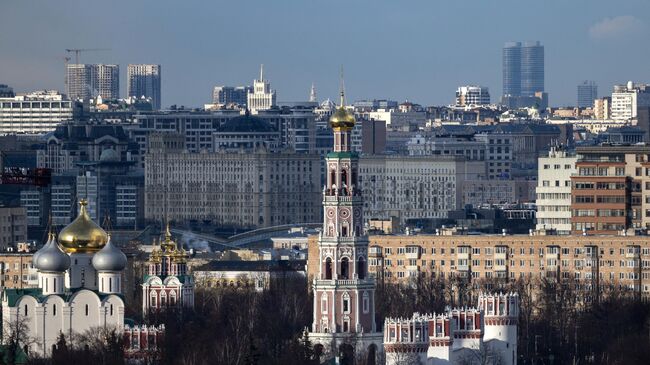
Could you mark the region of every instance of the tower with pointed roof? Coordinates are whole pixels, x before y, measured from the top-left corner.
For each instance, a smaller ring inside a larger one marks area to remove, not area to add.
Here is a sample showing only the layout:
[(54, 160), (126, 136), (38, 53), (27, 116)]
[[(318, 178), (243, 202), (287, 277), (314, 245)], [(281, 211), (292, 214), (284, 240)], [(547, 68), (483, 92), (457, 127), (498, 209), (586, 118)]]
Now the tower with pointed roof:
[(258, 111), (270, 109), (276, 105), (276, 94), (275, 90), (272, 90), (269, 81), (264, 79), (263, 63), (260, 68), (260, 78), (253, 81), (253, 90), (247, 94), (247, 105), (248, 109), (255, 113)]
[(144, 317), (156, 312), (170, 310), (180, 310), (194, 307), (194, 284), (192, 276), (188, 273), (187, 266), (188, 254), (177, 242), (172, 239), (169, 223), (167, 223), (163, 239), (153, 250), (146, 264), (146, 273), (142, 284), (143, 294), (142, 308)]
[(313, 282), (314, 297), (313, 322), (309, 337), (311, 341), (323, 347), (324, 352), (334, 356), (337, 362), (354, 352), (367, 352), (369, 356), (376, 356), (382, 348), (382, 334), (377, 331), (375, 320), (375, 280), (368, 275), (368, 239), (363, 227), (363, 202), (361, 191), (358, 187), (358, 156), (356, 152), (351, 151), (351, 132), (356, 122), (353, 114), (346, 109), (343, 82), (341, 76), (340, 104), (331, 117), (329, 122), (334, 134), (334, 151), (327, 154), (326, 161), (326, 185), (323, 190), (323, 227), (318, 240), (320, 266)]

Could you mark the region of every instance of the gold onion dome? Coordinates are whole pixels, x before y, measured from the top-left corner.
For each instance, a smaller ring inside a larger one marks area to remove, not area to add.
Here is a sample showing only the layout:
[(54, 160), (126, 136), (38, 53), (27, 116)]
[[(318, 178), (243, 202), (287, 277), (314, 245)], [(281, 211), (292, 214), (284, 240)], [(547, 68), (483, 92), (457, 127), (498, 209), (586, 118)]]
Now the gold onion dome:
[(334, 129), (347, 129), (349, 130), (353, 128), (355, 124), (355, 119), (352, 113), (346, 110), (344, 106), (340, 106), (330, 118), (329, 122), (331, 127)]
[(79, 203), (79, 213), (76, 219), (60, 231), (59, 236), (59, 243), (67, 253), (81, 252), (97, 252), (105, 246), (108, 240), (108, 234), (98, 225), (91, 219), (87, 211), (87, 201), (83, 198)]
[(330, 118), (329, 122), (331, 127), (336, 130), (350, 130), (354, 127), (355, 123), (355, 119), (353, 113), (349, 112), (345, 107), (345, 96), (342, 75), (341, 77), (340, 104), (333, 114)]

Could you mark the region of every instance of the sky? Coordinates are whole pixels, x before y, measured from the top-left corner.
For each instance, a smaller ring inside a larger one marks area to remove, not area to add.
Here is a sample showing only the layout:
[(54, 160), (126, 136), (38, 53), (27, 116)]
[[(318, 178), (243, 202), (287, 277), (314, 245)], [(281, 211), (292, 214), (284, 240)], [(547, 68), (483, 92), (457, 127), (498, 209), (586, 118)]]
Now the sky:
[(456, 87), (469, 84), (487, 86), (494, 102), (500, 97), (502, 88), (501, 52), (504, 42), (516, 40), (540, 40), (545, 47), (545, 82), (551, 106), (576, 105), (576, 86), (583, 80), (596, 80), (599, 96), (611, 94), (612, 85), (628, 81), (650, 82), (650, 0), (399, 0), (228, 0), (184, 0), (42, 1), (5, 1), (0, 10), (0, 83), (10, 84), (18, 93), (44, 89), (64, 90), (64, 60), (66, 48), (106, 48), (111, 50), (81, 53), (81, 63), (116, 63), (120, 65), (122, 97), (126, 95), (126, 66), (130, 63), (153, 63), (162, 65), (162, 105), (200, 106), (211, 101), (212, 88), (216, 85), (250, 85), (259, 73), (259, 64), (264, 64), (265, 76), (277, 92), (278, 101), (303, 101), (308, 99), (311, 84), (315, 83), (318, 100), (337, 97), (340, 66), (344, 67), (347, 101), (377, 98), (416, 102), (425, 105), (444, 105), (453, 102)]

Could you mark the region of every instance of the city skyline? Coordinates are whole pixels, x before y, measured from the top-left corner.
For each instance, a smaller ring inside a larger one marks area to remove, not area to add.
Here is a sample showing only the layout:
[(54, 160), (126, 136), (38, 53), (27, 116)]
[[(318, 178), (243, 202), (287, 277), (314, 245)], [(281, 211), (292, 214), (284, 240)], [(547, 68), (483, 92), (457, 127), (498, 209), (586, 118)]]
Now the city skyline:
[[(595, 80), (604, 93), (615, 84), (632, 80), (643, 82), (649, 79), (643, 63), (650, 51), (636, 45), (649, 33), (650, 16), (650, 4), (637, 0), (619, 1), (616, 11), (597, 5), (605, 1), (581, 2), (590, 6), (565, 8), (555, 3), (523, 4), (509, 0), (493, 4), (416, 4), (396, 11), (386, 5), (362, 2), (350, 4), (335, 2), (325, 8), (322, 4), (206, 4), (203, 11), (189, 11), (194, 5), (129, 4), (129, 12), (122, 11), (123, 3), (104, 9), (101, 18), (80, 8), (72, 15), (67, 9), (81, 2), (73, 1), (65, 6), (43, 4), (36, 9), (26, 4), (13, 4), (5, 9), (0, 32), (6, 35), (21, 29), (21, 38), (5, 38), (0, 44), (3, 68), (17, 71), (2, 75), (2, 81), (22, 93), (44, 88), (63, 90), (64, 48), (108, 48), (112, 50), (80, 55), (82, 63), (122, 64), (120, 95), (126, 95), (126, 66), (131, 63), (161, 64), (166, 70), (163, 82), (164, 107), (171, 105), (201, 106), (210, 100), (214, 85), (239, 85), (252, 83), (260, 64), (264, 62), (268, 79), (278, 92), (278, 102), (308, 100), (311, 83), (315, 83), (319, 99), (335, 98), (338, 86), (334, 76), (341, 63), (345, 65), (351, 100), (379, 98), (414, 101), (426, 105), (452, 104), (457, 86), (471, 84), (489, 87), (493, 95), (501, 95), (501, 53), (504, 42), (520, 40), (539, 40), (546, 48), (546, 88), (552, 105), (575, 105), (575, 86), (583, 79)], [(119, 14), (126, 26), (103, 32)], [(480, 42), (457, 42), (477, 33), (483, 34)], [(227, 32), (243, 21), (252, 25), (237, 32)], [(508, 18), (508, 27), (496, 27), (495, 22), (504, 22), (504, 13)], [(459, 30), (455, 37), (444, 37), (452, 27)], [(457, 24), (467, 18), (475, 19), (459, 29)], [(548, 26), (551, 18), (563, 27)], [(259, 38), (260, 28), (266, 32), (264, 40)], [(229, 34), (229, 39), (217, 38), (218, 34)], [(40, 47), (20, 47), (26, 42)], [(312, 18), (303, 14), (320, 14)], [(140, 42), (145, 36), (152, 41)]]

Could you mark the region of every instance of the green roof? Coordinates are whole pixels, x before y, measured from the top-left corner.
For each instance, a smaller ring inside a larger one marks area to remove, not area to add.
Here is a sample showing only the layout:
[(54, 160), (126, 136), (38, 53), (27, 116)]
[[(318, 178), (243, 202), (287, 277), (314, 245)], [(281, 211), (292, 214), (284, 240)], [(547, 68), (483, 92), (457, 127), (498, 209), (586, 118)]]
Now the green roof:
[(349, 151), (347, 152), (330, 152), (327, 154), (327, 158), (358, 158), (358, 154), (357, 152)]
[[(15, 306), (16, 302), (23, 296), (27, 295), (35, 298), (39, 302), (43, 302), (48, 296), (55, 295), (61, 297), (64, 301), (68, 302), (72, 295), (77, 292), (83, 289), (90, 290), (86, 288), (77, 288), (69, 289), (62, 294), (58, 294), (42, 295), (42, 288), (26, 288), (24, 289), (4, 289), (4, 295), (7, 296), (8, 306), (11, 307)], [(102, 300), (110, 295), (117, 295), (124, 300), (123, 294), (107, 294), (101, 293), (97, 290), (91, 290), (98, 295), (101, 301)]]

